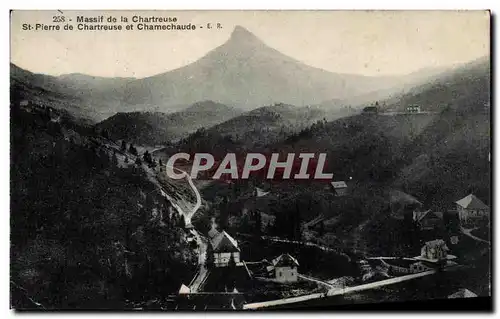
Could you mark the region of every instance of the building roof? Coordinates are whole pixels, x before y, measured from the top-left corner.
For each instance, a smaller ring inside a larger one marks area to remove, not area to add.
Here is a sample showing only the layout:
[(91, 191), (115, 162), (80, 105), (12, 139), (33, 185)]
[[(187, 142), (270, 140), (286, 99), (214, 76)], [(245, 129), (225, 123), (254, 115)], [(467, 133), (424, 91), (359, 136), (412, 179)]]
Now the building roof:
[(456, 204), (457, 204), (464, 208), (469, 209), (489, 209), (489, 207), (480, 200), (474, 195), (470, 194), (456, 202)]
[(335, 189), (342, 188), (347, 188), (347, 183), (346, 185), (345, 181), (333, 181), (335, 182), (331, 182), (331, 184)]
[(443, 212), (433, 212), (430, 210), (426, 210), (428, 211), (414, 211), (413, 214), (413, 220), (418, 222), (425, 218), (426, 217), (430, 217), (435, 216), (440, 219), (443, 219)]
[(214, 227), (208, 232), (208, 236), (211, 240), (215, 237), (221, 233)]
[(366, 112), (377, 112), (378, 110), (379, 109), (375, 106), (370, 106), (363, 108), (363, 111)]
[(267, 192), (262, 189), (261, 189), (257, 187), (255, 188), (256, 190), (256, 197), (262, 197), (270, 193), (268, 190)]
[(440, 239), (436, 239), (431, 241), (426, 242), (424, 247), (426, 246), (430, 248), (439, 247), (441, 247), (446, 250), (449, 250), (444, 240)]
[(453, 298), (466, 298), (477, 297), (477, 295), (471, 291), (465, 288), (463, 288), (448, 296), (448, 298), (452, 299)]
[(214, 250), (214, 252), (239, 252), (240, 250), (237, 241), (233, 238), (225, 231), (224, 231), (215, 236), (212, 240), (212, 246)]
[(287, 253), (288, 254), (283, 254), (273, 259), (272, 263), (274, 267), (293, 266), (299, 266), (299, 264), (297, 260), (293, 257)]
[(182, 284), (179, 290), (179, 294), (189, 294), (191, 292), (189, 287), (185, 286), (187, 285)]

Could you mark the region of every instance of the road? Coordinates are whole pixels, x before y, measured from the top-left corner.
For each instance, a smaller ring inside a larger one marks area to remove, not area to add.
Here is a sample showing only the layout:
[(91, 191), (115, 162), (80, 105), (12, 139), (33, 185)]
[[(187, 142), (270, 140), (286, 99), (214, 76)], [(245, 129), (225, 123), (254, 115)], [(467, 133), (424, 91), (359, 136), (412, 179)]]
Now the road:
[(307, 241), (300, 241), (285, 239), (277, 237), (265, 236), (261, 236), (262, 239), (271, 241), (276, 242), (288, 243), (293, 244), (301, 245), (311, 247), (315, 247), (323, 251), (329, 252), (333, 252), (340, 255), (344, 255), (350, 262), (351, 258), (350, 257), (338, 249), (336, 249), (328, 247), (315, 243)]
[(461, 232), (465, 235), (473, 239), (474, 240), (488, 244), (490, 244), (490, 242), (486, 240), (480, 238), (476, 236), (474, 236), (471, 232), (476, 228), (470, 229), (466, 229), (462, 227), (461, 228)]
[[(192, 281), (189, 288), (191, 293), (196, 293), (201, 288), (208, 276), (209, 272), (205, 266), (205, 264), (207, 245), (205, 241), (196, 229), (193, 228), (191, 231), (193, 232), (196, 238), (198, 245), (198, 271)], [(191, 188), (195, 194), (196, 198), (196, 203), (192, 210), (188, 213), (184, 212), (181, 208), (179, 211), (184, 217), (186, 227), (191, 225), (192, 218), (196, 213), (201, 206), (201, 196), (198, 190), (194, 184), (190, 175), (186, 172), (182, 170), (169, 165), (165, 165), (168, 167), (183, 175), (186, 179)]]
[[(295, 297), (248, 304), (244, 305), (242, 309), (256, 309), (276, 306), (301, 302), (309, 300), (343, 295), (345, 294), (367, 290), (395, 284), (435, 274), (439, 271), (434, 269), (429, 271), (413, 274), (387, 279), (375, 282), (351, 287), (339, 288), (332, 288), (326, 293), (318, 293)], [(455, 268), (449, 268), (452, 270)]]
[(209, 274), (209, 272), (205, 266), (206, 265), (199, 265), (199, 270), (195, 276), (190, 284), (189, 289), (190, 287), (190, 293), (197, 293), (198, 291), (202, 286), (206, 280)]
[(335, 286), (327, 282), (323, 281), (319, 279), (304, 275), (300, 274), (297, 274), (297, 277), (302, 279), (305, 280), (311, 281), (321, 285), (325, 286), (330, 289), (336, 288), (335, 287)]
[(185, 220), (185, 224), (186, 226), (191, 225), (191, 222), (192, 218), (201, 206), (201, 196), (198, 190), (194, 184), (192, 180), (192, 179), (188, 173), (182, 170), (169, 165), (165, 165), (165, 166), (182, 174), (184, 178), (185, 178), (195, 194), (196, 198), (196, 203), (192, 210), (187, 214), (183, 211), (183, 216)]

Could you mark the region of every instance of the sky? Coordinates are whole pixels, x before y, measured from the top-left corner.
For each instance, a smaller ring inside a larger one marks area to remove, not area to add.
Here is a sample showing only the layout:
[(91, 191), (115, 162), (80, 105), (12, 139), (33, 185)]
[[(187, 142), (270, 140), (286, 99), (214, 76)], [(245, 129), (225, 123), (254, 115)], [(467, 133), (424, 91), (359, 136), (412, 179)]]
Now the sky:
[[(425, 68), (449, 66), (466, 62), (490, 54), (490, 27), (489, 12), (483, 11), (63, 11), (13, 11), (11, 15), (11, 62), (33, 72), (54, 75), (77, 73), (110, 77), (146, 77), (181, 67), (195, 61), (226, 41), (236, 25), (240, 25), (256, 35), (265, 43), (285, 54), (312, 66), (339, 73), (348, 73), (374, 76), (406, 74)], [(118, 23), (124, 27), (130, 23), (133, 16), (150, 16), (177, 17), (177, 24), (194, 24), (198, 28), (193, 31), (77, 31), (63, 31), (23, 30), (23, 24), (39, 24), (64, 26), (67, 22), (77, 28), (77, 16), (94, 17), (102, 15), (117, 17), (124, 16), (129, 19), (129, 23)], [(54, 16), (63, 16), (66, 22), (53, 22)], [(216, 29), (216, 23), (221, 23), (222, 28)], [(212, 29), (207, 29), (207, 23), (211, 23)]]

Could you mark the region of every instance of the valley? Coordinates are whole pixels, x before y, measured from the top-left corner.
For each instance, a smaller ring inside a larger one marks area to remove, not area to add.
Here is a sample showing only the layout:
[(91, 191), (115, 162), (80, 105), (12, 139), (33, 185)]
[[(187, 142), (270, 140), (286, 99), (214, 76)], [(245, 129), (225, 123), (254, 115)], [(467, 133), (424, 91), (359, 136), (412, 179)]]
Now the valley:
[[(11, 64), (11, 280), (15, 308), (44, 309), (200, 309), (249, 309), (287, 304), (315, 305), (418, 300), (446, 298), (458, 289), (469, 289), (479, 296), (490, 296), (491, 127), (490, 60), (486, 57), (447, 69), (425, 70), (404, 76), (365, 77), (361, 75), (333, 73), (310, 67), (273, 49), (243, 27), (236, 27), (227, 41), (190, 65), (146, 78), (104, 78), (75, 73), (56, 77), (29, 72)], [(320, 154), (306, 171), (304, 162), (290, 161), (292, 174), (309, 172), (322, 178), (295, 179), (275, 177), (266, 164), (252, 162), (269, 160), (272, 153), (282, 162), (291, 154)], [(177, 165), (170, 161), (181, 152), (188, 156)], [(215, 171), (221, 162), (228, 167), (218, 175)]]

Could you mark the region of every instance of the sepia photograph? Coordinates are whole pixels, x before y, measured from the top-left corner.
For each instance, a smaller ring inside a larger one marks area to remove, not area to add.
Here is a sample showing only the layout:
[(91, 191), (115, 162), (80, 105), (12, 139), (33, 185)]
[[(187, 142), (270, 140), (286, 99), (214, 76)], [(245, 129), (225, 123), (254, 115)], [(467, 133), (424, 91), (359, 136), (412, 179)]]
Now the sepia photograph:
[(492, 310), (492, 211), (491, 12), (487, 10), (397, 11), (381, 10), (309, 11), (42, 10), (10, 10), (10, 308), (19, 311), (89, 310), (191, 312), (221, 311), (357, 310)]

